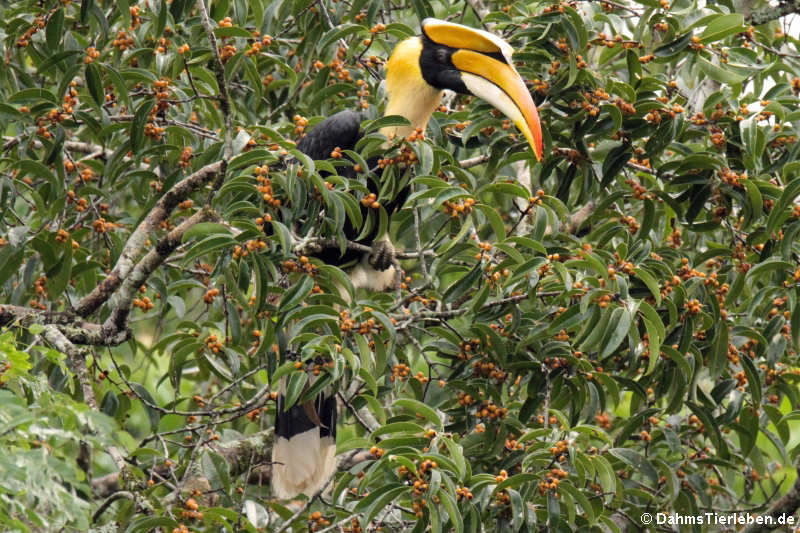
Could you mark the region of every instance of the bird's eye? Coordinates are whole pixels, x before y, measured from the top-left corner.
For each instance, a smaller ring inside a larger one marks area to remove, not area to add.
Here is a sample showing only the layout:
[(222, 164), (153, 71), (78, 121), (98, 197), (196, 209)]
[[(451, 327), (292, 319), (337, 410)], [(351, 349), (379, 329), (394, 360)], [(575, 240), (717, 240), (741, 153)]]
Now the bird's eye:
[(436, 58), (439, 63), (444, 64), (448, 64), (450, 60), (450, 54), (447, 49), (443, 48), (438, 48), (436, 51)]

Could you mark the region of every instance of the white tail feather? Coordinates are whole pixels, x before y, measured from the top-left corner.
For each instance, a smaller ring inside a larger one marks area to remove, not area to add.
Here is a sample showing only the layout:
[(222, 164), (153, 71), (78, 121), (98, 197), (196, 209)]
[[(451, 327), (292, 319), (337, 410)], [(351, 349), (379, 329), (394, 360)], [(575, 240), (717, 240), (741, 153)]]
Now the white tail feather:
[(320, 438), (319, 428), (317, 427), (293, 436), (289, 439), (278, 437), (275, 442), (272, 451), (272, 483), (274, 495), (282, 500), (292, 498), (302, 493), (310, 497), (320, 491), (332, 476), (336, 469), (335, 448), (335, 441), (330, 437)]

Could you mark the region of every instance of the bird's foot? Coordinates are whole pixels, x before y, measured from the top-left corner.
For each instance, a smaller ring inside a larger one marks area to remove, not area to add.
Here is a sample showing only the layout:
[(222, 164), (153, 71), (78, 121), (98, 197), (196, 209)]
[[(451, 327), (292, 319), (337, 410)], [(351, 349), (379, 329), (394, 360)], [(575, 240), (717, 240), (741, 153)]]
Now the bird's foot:
[(372, 250), (368, 258), (369, 264), (378, 271), (385, 271), (393, 265), (395, 251), (393, 245), (387, 240), (379, 240), (372, 243)]

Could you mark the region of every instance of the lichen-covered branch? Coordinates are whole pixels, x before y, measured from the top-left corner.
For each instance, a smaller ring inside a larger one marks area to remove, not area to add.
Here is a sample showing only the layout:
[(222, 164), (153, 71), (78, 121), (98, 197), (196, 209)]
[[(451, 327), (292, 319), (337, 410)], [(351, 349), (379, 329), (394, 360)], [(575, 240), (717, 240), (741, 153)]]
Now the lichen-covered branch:
[(197, 223), (217, 219), (216, 214), (209, 209), (203, 209), (188, 218), (162, 238), (158, 242), (133, 268), (129, 275), (125, 278), (114, 302), (112, 314), (104, 323), (102, 327), (103, 333), (107, 335), (113, 335), (117, 332), (125, 330), (133, 299), (135, 294), (148, 278), (168, 257), (180, 244), (186, 231)]
[(173, 209), (193, 192), (211, 180), (222, 168), (221, 162), (216, 162), (205, 166), (180, 181), (162, 196), (144, 219), (129, 237), (115, 266), (103, 281), (88, 295), (79, 302), (75, 311), (78, 316), (85, 317), (93, 313), (102, 306), (128, 276), (134, 267), (136, 258), (144, 247), (150, 233), (169, 217)]
[(55, 325), (49, 324), (44, 326), (42, 336), (59, 351), (67, 355), (69, 360), (69, 365), (78, 378), (83, 394), (85, 403), (93, 410), (97, 410), (98, 406), (88, 373), (86, 366), (86, 360), (87, 352), (85, 348), (77, 348)]
[(800, 13), (800, 0), (781, 0), (777, 6), (753, 10), (745, 20), (755, 26), (760, 25), (793, 13)]

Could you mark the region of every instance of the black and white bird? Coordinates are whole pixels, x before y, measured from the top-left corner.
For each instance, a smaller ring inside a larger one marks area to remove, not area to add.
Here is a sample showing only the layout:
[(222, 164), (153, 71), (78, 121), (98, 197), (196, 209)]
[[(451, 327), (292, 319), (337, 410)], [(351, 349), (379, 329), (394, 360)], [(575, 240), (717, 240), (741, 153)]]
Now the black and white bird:
[[(428, 18), (421, 23), (421, 35), (406, 39), (396, 46), (386, 64), (386, 89), (388, 100), (384, 114), (404, 116), (411, 125), (386, 127), (380, 132), (388, 136), (408, 136), (418, 128), (424, 129), (433, 113), (440, 104), (444, 89), (480, 97), (506, 115), (524, 135), (537, 159), (541, 160), (543, 150), (542, 131), (537, 110), (530, 93), (512, 61), (513, 48), (502, 39), (488, 32), (450, 22)], [(277, 409), (272, 478), (274, 493), (278, 498), (291, 498), (301, 494), (312, 496), (322, 489), (335, 472), (336, 397), (322, 393), (316, 400), (284, 410), (283, 396), (279, 401)], [(395, 278), (393, 264), (394, 248), (386, 235), (378, 235), (377, 227), (361, 237), (361, 228), (352, 228), (348, 221), (344, 229), (346, 238), (371, 247), (371, 253), (327, 251), (319, 256), (324, 262), (343, 266), (355, 262), (347, 271), (355, 287), (381, 291), (392, 286)], [(361, 115), (353, 111), (342, 111), (322, 121), (298, 143), (298, 148), (313, 159), (327, 159), (335, 148), (352, 150), (361, 136)], [(383, 206), (389, 215), (401, 208), (406, 196), (401, 194)]]

